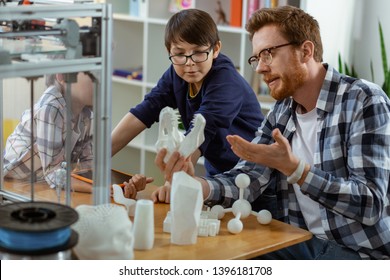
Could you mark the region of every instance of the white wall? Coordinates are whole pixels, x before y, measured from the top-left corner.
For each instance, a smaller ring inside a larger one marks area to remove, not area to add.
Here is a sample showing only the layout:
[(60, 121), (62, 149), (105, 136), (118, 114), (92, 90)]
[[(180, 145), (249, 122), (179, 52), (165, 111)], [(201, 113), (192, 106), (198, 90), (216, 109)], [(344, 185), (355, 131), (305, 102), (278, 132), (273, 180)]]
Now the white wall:
[(324, 61), (338, 69), (338, 53), (340, 53), (343, 59), (350, 66), (354, 65), (356, 71), (359, 77), (372, 81), (370, 66), (371, 59), (373, 63), (376, 84), (382, 85), (384, 79), (380, 49), (378, 25), (378, 21), (381, 22), (384, 35), (389, 67), (390, 67), (390, 0), (303, 0), (301, 7), (317, 19), (320, 25), (321, 32), (324, 48)]
[(374, 70), (375, 80), (374, 82), (382, 86), (384, 79), (381, 55), (379, 34), (378, 27), (378, 22), (381, 22), (385, 42), (387, 57), (388, 67), (390, 67), (390, 0), (358, 0), (360, 6), (361, 22), (355, 21), (358, 28), (354, 29), (355, 37), (352, 47), (353, 57), (353, 61), (356, 67), (357, 72), (359, 76), (368, 80), (372, 81), (370, 69), (370, 62), (372, 59)]
[(324, 52), (323, 60), (337, 69), (338, 67), (338, 52), (348, 61), (352, 56), (350, 51), (352, 42), (352, 34), (351, 30), (353, 26), (353, 21), (356, 16), (355, 9), (355, 5), (357, 1), (353, 0), (308, 0), (304, 1), (301, 1), (301, 7), (319, 22)]
[[(23, 78), (13, 78), (9, 79), (3, 79), (3, 119), (19, 119), (24, 111), (32, 105), (30, 101), (31, 97), (30, 87), (31, 87), (30, 83), (27, 79)], [(45, 88), (44, 82), (44, 78), (40, 78), (34, 82), (34, 104), (36, 100), (37, 101), (42, 94)]]

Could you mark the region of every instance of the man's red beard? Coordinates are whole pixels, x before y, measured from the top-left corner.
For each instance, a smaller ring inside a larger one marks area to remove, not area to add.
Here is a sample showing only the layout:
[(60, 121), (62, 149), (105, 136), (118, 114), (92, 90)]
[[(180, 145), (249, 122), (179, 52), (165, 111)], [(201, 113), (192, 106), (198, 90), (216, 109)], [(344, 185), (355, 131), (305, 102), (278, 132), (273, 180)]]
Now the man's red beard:
[(271, 89), (270, 87), (270, 95), (275, 99), (279, 101), (292, 96), (304, 83), (307, 76), (306, 69), (301, 66), (295, 57), (291, 64), (294, 66), (289, 67), (287, 73), (292, 73), (289, 75), (284, 74), (281, 76), (279, 76), (279, 84), (277, 88)]

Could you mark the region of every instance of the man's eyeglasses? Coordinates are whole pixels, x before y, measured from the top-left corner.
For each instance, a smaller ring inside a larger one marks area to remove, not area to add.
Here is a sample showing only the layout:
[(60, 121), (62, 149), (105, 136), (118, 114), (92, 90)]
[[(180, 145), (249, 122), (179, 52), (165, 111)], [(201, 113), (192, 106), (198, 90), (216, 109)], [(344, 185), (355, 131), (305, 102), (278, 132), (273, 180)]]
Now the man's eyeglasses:
[(258, 65), (260, 61), (262, 63), (265, 65), (269, 66), (272, 62), (272, 51), (279, 48), (290, 45), (296, 44), (296, 42), (291, 42), (289, 43), (283, 44), (275, 46), (261, 50), (257, 56), (252, 56), (248, 59), (248, 63), (250, 64), (255, 72)]
[(196, 63), (200, 63), (206, 61), (208, 58), (210, 51), (202, 51), (200, 52), (196, 52), (190, 55), (181, 55), (183, 54), (169, 56), (169, 60), (175, 65), (185, 65), (187, 62), (189, 58), (194, 62)]

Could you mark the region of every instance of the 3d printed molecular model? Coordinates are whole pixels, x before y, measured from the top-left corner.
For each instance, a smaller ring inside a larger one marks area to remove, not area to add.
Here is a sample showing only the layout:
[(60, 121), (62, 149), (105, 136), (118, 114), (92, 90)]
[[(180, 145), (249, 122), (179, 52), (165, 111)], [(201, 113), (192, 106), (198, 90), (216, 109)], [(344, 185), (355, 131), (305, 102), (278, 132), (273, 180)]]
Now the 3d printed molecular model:
[(232, 212), (235, 217), (228, 222), (227, 226), (230, 233), (237, 234), (241, 232), (243, 228), (243, 224), (241, 218), (245, 218), (251, 215), (256, 216), (259, 223), (262, 224), (268, 224), (272, 221), (272, 216), (269, 211), (264, 209), (258, 212), (252, 211), (252, 207), (250, 203), (244, 198), (244, 189), (248, 187), (250, 183), (250, 177), (246, 174), (242, 173), (237, 175), (235, 179), (235, 183), (239, 190), (239, 199), (233, 203), (232, 208), (224, 208), (220, 205), (216, 205), (211, 208), (211, 212), (216, 213), (218, 219), (222, 219), (227, 212)]

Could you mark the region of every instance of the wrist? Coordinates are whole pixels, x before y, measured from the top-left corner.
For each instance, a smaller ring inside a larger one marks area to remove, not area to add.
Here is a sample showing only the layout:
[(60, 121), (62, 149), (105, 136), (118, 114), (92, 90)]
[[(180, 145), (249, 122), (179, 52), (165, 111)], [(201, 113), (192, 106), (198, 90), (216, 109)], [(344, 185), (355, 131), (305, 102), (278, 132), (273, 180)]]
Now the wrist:
[(303, 186), (302, 185), (304, 182), (310, 170), (310, 165), (306, 163), (305, 166), (304, 171), (302, 176), (297, 183), (299, 186)]
[(303, 174), (305, 170), (305, 165), (306, 165), (304, 161), (302, 160), (300, 160), (297, 167), (293, 172), (292, 174), (287, 177), (287, 182), (290, 184), (294, 184), (298, 182), (302, 177)]

